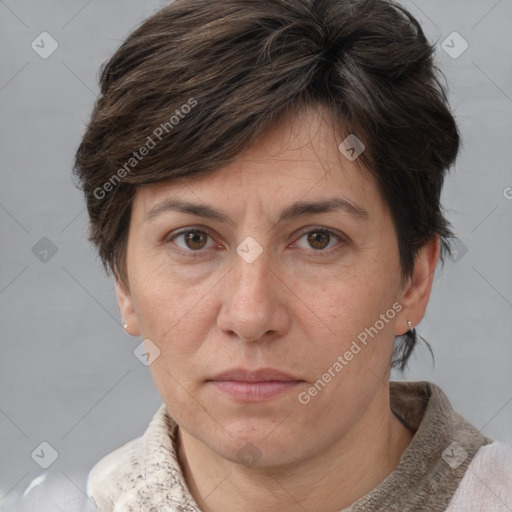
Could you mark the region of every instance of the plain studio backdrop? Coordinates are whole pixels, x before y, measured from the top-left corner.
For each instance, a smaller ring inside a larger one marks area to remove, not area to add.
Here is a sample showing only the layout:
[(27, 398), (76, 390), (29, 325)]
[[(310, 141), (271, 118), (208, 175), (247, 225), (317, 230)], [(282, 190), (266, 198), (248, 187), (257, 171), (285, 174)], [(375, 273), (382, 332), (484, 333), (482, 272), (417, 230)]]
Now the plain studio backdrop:
[[(87, 238), (87, 217), (82, 193), (76, 189), (71, 176), (73, 157), (98, 93), (97, 81), (99, 66), (110, 57), (128, 34), (144, 19), (166, 3), (154, 0), (0, 0), (0, 53), (1, 170), (0, 211), (1, 241), (0, 297), (2, 341), (0, 363), (0, 509), (38, 477), (57, 475), (75, 494), (85, 490), (87, 471), (105, 454), (142, 434), (161, 402), (147, 368), (133, 354), (140, 341), (123, 333), (111, 278), (106, 276)], [(437, 359), (434, 367), (428, 352), (420, 343), (405, 375), (392, 374), (394, 380), (429, 380), (441, 386), (456, 409), (486, 435), (512, 445), (512, 133), (511, 0), (420, 0), (402, 2), (421, 22), (429, 38), (437, 43), (437, 61), (449, 81), (451, 101), (465, 144), (457, 164), (448, 177), (442, 199), (459, 241), (457, 261), (438, 271), (427, 315), (417, 329), (430, 343)]]

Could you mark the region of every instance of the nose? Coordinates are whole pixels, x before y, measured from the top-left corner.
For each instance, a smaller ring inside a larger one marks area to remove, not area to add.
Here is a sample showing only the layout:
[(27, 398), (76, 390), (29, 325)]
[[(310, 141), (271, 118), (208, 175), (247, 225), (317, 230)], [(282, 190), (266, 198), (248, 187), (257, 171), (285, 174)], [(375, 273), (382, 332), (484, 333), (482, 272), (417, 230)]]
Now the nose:
[(290, 315), (286, 307), (285, 298), (287, 289), (281, 280), (277, 266), (273, 264), (267, 253), (263, 251), (254, 261), (249, 262), (237, 254), (234, 255), (231, 271), (227, 274), (222, 295), (222, 306), (217, 319), (218, 328), (232, 337), (244, 341), (250, 341), (269, 340), (283, 334), (288, 328), (290, 320)]

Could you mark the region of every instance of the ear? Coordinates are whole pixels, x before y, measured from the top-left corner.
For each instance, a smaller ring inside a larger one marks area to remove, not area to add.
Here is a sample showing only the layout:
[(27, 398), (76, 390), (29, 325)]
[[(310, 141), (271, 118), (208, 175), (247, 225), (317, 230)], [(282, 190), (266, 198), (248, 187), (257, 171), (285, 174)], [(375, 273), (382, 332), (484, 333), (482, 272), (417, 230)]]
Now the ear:
[(141, 332), (139, 326), (138, 321), (133, 304), (133, 300), (130, 293), (129, 289), (116, 280), (116, 291), (119, 308), (123, 319), (127, 325), (125, 329), (127, 333), (133, 336), (140, 336)]
[(396, 322), (396, 335), (405, 334), (410, 328), (408, 322), (414, 327), (419, 324), (424, 316), (427, 307), (431, 292), (434, 275), (440, 253), (440, 240), (438, 234), (420, 249), (415, 259), (414, 268), (413, 272), (402, 289), (399, 299), (402, 308)]

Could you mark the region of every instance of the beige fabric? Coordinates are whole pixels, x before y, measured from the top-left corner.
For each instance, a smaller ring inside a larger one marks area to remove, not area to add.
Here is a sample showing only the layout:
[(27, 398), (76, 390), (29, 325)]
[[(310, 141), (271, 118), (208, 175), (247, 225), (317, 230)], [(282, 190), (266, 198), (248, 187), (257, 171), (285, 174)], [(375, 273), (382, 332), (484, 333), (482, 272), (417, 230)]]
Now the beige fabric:
[(512, 512), (512, 448), (499, 442), (494, 442), (481, 448), (471, 463), (446, 512), (474, 512), (478, 511), (489, 512)]
[(397, 468), (378, 486), (347, 509), (346, 512), (418, 512), (422, 511), (437, 512), (445, 511), (472, 460), (479, 448), (493, 441), (484, 436), (464, 418), (454, 411), (445, 394), (437, 385), (426, 382), (398, 383), (393, 381), (390, 385), (390, 399), (392, 411), (401, 419), (403, 423), (416, 433), (408, 448), (403, 454)]
[[(374, 489), (342, 512), (440, 512), (446, 510), (476, 453), (482, 446), (490, 444), (492, 440), (484, 436), (473, 426), (453, 410), (446, 396), (438, 386), (427, 382), (412, 382), (408, 383), (390, 382), (391, 407), (396, 416), (415, 433), (412, 442), (402, 456), (398, 467)], [(176, 455), (176, 437), (177, 427), (162, 404), (143, 436), (130, 442), (103, 458), (89, 473), (88, 492), (102, 512), (201, 512), (189, 492)]]

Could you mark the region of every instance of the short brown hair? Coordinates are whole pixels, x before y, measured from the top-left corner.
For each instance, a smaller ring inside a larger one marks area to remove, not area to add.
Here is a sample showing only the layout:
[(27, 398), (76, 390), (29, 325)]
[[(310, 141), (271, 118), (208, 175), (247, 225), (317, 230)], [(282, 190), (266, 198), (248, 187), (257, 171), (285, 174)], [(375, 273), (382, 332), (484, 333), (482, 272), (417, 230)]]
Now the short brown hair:
[[(449, 251), (450, 227), (442, 212), (440, 196), (445, 174), (456, 158), (459, 147), (459, 133), (447, 101), (441, 74), (433, 63), (434, 47), (428, 42), (416, 18), (391, 0), (176, 0), (148, 19), (132, 33), (101, 70), (101, 93), (76, 156), (75, 172), (85, 193), (90, 220), (90, 240), (96, 245), (106, 270), (111, 270), (119, 281), (127, 286), (125, 255), (132, 200), (139, 185), (203, 175), (219, 169), (236, 159), (284, 115), (315, 104), (326, 107), (345, 134), (355, 134), (367, 147), (360, 160), (373, 175), (391, 211), (396, 228), (403, 279), (411, 275), (417, 251), (436, 235), (441, 238), (442, 256)], [(415, 331), (409, 332), (395, 350), (394, 364), (404, 368), (416, 341)]]

